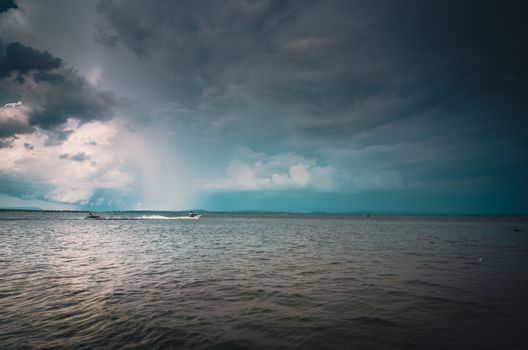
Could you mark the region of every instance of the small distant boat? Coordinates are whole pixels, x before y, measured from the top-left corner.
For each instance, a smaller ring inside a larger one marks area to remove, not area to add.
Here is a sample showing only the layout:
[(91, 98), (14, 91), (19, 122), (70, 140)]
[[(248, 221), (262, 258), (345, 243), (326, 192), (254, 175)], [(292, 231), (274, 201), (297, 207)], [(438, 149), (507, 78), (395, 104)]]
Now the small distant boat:
[(197, 214), (192, 212), (188, 215), (188, 218), (198, 219), (202, 216), (201, 214)]
[(94, 213), (90, 213), (83, 219), (87, 220), (85, 219), (100, 220), (104, 220), (105, 218), (99, 215), (93, 214)]

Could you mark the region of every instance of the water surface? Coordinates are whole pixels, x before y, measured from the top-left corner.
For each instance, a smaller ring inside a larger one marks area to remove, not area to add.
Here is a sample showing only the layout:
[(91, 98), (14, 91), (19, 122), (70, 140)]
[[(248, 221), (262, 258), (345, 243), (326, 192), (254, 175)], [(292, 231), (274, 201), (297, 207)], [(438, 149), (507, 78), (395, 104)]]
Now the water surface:
[(524, 218), (382, 217), (282, 215), (207, 215), (198, 220), (174, 219), (179, 213), (123, 213), (105, 214), (119, 220), (83, 221), (84, 213), (0, 212), (0, 349), (76, 348), (289, 349), (426, 349), (528, 349), (527, 327), (528, 301), (528, 221)]

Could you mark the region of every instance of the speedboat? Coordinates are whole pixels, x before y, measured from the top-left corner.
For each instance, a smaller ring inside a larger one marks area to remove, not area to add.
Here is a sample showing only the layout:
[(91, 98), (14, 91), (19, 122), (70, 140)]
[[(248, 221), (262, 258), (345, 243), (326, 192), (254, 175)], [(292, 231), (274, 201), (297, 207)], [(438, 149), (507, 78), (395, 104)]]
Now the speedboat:
[(104, 216), (103, 218), (102, 216), (91, 213), (90, 213), (83, 219), (103, 220), (104, 220)]
[(197, 214), (192, 212), (186, 217), (194, 219), (198, 219), (202, 216), (201, 214)]

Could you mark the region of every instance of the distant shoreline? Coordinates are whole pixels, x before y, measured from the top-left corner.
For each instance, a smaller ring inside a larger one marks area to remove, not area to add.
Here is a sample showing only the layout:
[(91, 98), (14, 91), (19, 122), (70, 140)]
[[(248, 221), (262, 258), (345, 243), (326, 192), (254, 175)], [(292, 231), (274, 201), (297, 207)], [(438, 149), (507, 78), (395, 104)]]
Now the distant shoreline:
[(82, 213), (90, 212), (105, 213), (183, 213), (194, 212), (203, 214), (224, 215), (288, 215), (311, 216), (333, 216), (384, 217), (390, 216), (419, 217), (433, 216), (434, 217), (523, 217), (528, 216), (528, 213), (496, 213), (486, 214), (464, 213), (446, 213), (424, 212), (403, 212), (399, 213), (395, 212), (356, 211), (346, 212), (329, 212), (321, 211), (303, 212), (281, 211), (242, 210), (236, 211), (213, 211), (202, 209), (174, 210), (87, 210), (51, 210), (35, 208), (0, 208), (0, 212), (11, 212), (15, 211), (22, 212), (33, 212)]

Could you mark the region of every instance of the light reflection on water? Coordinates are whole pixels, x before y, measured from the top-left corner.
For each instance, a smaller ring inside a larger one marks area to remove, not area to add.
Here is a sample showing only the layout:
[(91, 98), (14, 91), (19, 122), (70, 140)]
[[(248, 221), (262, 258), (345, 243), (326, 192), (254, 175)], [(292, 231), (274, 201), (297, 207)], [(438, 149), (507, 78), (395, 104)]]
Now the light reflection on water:
[(72, 213), (5, 213), (0, 213), (0, 348), (98, 347), (109, 348), (133, 347), (146, 348), (426, 348), (524, 348), (528, 343), (524, 331), (528, 304), (524, 294), (528, 286), (528, 225), (525, 219), (429, 218), (372, 218), (289, 216), (206, 216), (199, 220), (130, 220), (98, 221), (78, 220), (84, 215)]

